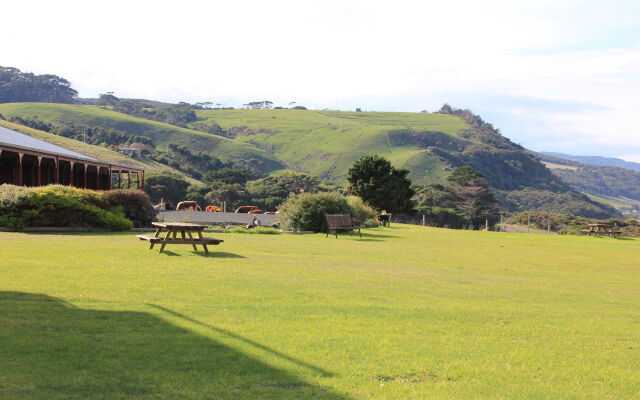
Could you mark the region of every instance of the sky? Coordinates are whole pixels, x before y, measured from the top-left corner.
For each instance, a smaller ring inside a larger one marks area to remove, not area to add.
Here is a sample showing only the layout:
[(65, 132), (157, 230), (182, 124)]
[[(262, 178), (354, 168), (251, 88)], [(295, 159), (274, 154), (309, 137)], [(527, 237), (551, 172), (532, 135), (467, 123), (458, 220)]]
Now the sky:
[(237, 107), (250, 101), (269, 100), (283, 107), (294, 101), (309, 108), (378, 111), (436, 111), (445, 103), (477, 113), (512, 140), (536, 151), (553, 151), (579, 155), (615, 156), (640, 163), (640, 2), (623, 0), (415, 1), (331, 1), (253, 1), (144, 1), (41, 1), (24, 0), (2, 2), (0, 65), (15, 67), (27, 72), (57, 74), (69, 80), (82, 97), (94, 97), (111, 90), (119, 97), (191, 102), (207, 101)]

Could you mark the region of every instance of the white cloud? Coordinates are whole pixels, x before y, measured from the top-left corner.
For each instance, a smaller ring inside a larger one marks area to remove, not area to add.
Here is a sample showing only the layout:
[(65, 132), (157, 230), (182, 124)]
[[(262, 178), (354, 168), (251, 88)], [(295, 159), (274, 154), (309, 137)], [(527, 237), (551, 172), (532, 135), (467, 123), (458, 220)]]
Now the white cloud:
[[(124, 97), (142, 97), (172, 101), (210, 100), (235, 105), (254, 99), (269, 99), (284, 105), (293, 99), (315, 107), (367, 108), (417, 111), (437, 108), (446, 100), (481, 113), (514, 140), (529, 146), (548, 145), (548, 150), (607, 152), (611, 154), (640, 153), (638, 141), (638, 105), (640, 45), (629, 38), (640, 37), (637, 27), (640, 9), (634, 2), (620, 0), (616, 3), (586, 0), (526, 1), (394, 1), (254, 1), (233, 2), (211, 1), (115, 1), (98, 3), (83, 1), (25, 1), (3, 3), (2, 44), (0, 63), (39, 73), (56, 73), (72, 81), (83, 97), (111, 90)], [(511, 105), (508, 101), (524, 97), (541, 101)], [(568, 104), (592, 105), (559, 111), (556, 107)]]

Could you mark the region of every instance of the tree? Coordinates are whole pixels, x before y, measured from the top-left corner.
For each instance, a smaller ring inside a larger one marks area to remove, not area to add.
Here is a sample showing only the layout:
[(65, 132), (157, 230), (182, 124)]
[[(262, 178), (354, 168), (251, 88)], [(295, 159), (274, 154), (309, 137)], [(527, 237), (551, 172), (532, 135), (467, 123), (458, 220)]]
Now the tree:
[(147, 176), (145, 184), (145, 191), (154, 203), (158, 203), (162, 199), (169, 202), (174, 206), (180, 201), (184, 200), (187, 188), (189, 184), (187, 181), (178, 176), (166, 174), (165, 174)]
[(16, 68), (0, 66), (0, 103), (13, 102), (44, 102), (67, 103), (73, 103), (77, 100), (78, 92), (71, 88), (71, 83), (62, 77), (50, 74), (36, 75), (32, 73), (24, 73)]
[(364, 156), (355, 162), (348, 172), (349, 192), (360, 197), (366, 202), (377, 209), (397, 213), (403, 213), (407, 214), (413, 212), (413, 203), (411, 199), (415, 193), (411, 186), (411, 181), (406, 177), (410, 172), (406, 169), (396, 169), (389, 161), (382, 157), (375, 155), (373, 156)]
[(102, 106), (112, 106), (116, 105), (119, 101), (119, 97), (118, 99), (114, 94), (114, 92), (106, 92), (108, 93), (101, 94), (96, 102), (97, 105)]
[(456, 168), (447, 179), (450, 193), (447, 206), (454, 208), (466, 218), (468, 223), (474, 225), (482, 225), (486, 219), (493, 221), (497, 215), (496, 201), (484, 176), (476, 170), (468, 166)]

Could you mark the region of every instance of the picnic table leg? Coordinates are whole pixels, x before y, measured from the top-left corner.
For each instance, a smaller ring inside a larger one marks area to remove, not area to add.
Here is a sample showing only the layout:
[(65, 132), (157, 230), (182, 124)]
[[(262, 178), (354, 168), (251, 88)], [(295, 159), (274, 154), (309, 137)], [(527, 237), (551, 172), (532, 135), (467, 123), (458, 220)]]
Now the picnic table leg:
[[(154, 237), (159, 237), (159, 236), (161, 229), (160, 227), (157, 227), (156, 231), (154, 235)], [(152, 250), (155, 244), (153, 241), (150, 241), (150, 244), (149, 249)]]
[(209, 254), (207, 246), (204, 241), (202, 233), (203, 232), (197, 231), (199, 239), (202, 241), (202, 247), (204, 248), (205, 254)]
[[(193, 241), (193, 239), (192, 235), (190, 231), (187, 231), (187, 235), (189, 236), (189, 239)], [(192, 244), (193, 248), (196, 252), (197, 251), (197, 247), (193, 242)]]
[[(167, 230), (167, 232), (164, 238), (165, 240), (169, 239), (172, 232), (170, 231), (172, 230)], [(159, 251), (159, 253), (162, 253), (167, 243), (163, 242)]]

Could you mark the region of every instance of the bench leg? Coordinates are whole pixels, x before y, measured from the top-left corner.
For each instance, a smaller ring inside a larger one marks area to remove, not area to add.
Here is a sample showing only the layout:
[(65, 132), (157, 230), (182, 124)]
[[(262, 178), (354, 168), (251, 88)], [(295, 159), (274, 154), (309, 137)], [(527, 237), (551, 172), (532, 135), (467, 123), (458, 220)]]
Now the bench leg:
[[(170, 238), (172, 232), (169, 230), (168, 230), (164, 238), (166, 240)], [(167, 244), (163, 242), (159, 251), (159, 253), (161, 253), (163, 252), (166, 245)]]
[(153, 248), (155, 244), (153, 241), (150, 241), (150, 243), (149, 250), (153, 249)]
[(207, 254), (208, 256), (209, 252), (206, 244), (202, 244), (203, 249), (204, 247), (205, 254)]
[[(190, 231), (187, 231), (187, 235), (188, 235), (190, 240), (194, 240), (193, 239), (192, 235)], [(197, 246), (194, 244), (192, 244), (193, 249), (196, 251), (197, 251)]]

